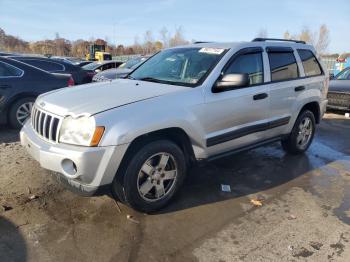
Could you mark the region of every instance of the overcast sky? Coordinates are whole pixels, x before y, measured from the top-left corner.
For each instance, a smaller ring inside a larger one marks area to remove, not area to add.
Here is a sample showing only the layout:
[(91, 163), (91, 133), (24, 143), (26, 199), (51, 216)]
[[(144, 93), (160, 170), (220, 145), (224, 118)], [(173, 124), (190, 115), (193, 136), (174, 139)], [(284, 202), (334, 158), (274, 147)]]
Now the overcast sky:
[(18, 36), (28, 41), (54, 38), (57, 31), (60, 36), (71, 40), (95, 38), (107, 38), (111, 43), (132, 44), (137, 35), (142, 42), (145, 30), (152, 30), (155, 38), (159, 38), (159, 31), (164, 25), (172, 33), (178, 25), (183, 27), (186, 39), (218, 41), (244, 41), (253, 39), (261, 29), (266, 29), (269, 37), (282, 37), (284, 32), (288, 29), (291, 34), (299, 32), (306, 25), (312, 30), (317, 30), (322, 23), (326, 24), (330, 30), (331, 41), (329, 49), (330, 52), (341, 52), (350, 51), (350, 0), (329, 1), (315, 0), (270, 0), (260, 1), (256, 0), (244, 1), (223, 0), (219, 1), (175, 0), (105, 0), (101, 1), (77, 0), (0, 0), (0, 27), (4, 29), (6, 33)]

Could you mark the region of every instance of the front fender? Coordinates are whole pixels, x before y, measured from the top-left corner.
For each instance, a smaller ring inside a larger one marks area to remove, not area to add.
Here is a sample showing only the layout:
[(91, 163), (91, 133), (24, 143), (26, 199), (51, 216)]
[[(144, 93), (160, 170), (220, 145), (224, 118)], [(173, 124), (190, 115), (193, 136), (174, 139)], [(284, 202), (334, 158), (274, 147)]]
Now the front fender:
[[(190, 94), (184, 98), (180, 98), (173, 96), (166, 99), (163, 97), (147, 100), (117, 108), (95, 115), (97, 125), (105, 126), (105, 133), (101, 139), (100, 146), (106, 146), (126, 144), (130, 143), (138, 137), (159, 130), (170, 128), (180, 128), (188, 135), (195, 153), (196, 157), (201, 155), (205, 147), (205, 140), (204, 142), (205, 133), (200, 122), (197, 117), (197, 113), (200, 109), (200, 102), (198, 98), (198, 92), (193, 92), (197, 94), (193, 98), (198, 100), (193, 100)], [(193, 101), (198, 101), (199, 103), (193, 103)]]

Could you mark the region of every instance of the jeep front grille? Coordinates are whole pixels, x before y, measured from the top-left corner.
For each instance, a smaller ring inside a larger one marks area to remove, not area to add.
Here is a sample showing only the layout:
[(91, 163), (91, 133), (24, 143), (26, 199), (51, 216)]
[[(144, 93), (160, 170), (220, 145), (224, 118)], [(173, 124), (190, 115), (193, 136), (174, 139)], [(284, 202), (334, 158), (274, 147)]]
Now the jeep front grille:
[(59, 132), (60, 122), (61, 119), (54, 115), (43, 111), (35, 106), (34, 105), (31, 116), (31, 120), (32, 126), (36, 133), (42, 138), (50, 142), (58, 142), (58, 136)]

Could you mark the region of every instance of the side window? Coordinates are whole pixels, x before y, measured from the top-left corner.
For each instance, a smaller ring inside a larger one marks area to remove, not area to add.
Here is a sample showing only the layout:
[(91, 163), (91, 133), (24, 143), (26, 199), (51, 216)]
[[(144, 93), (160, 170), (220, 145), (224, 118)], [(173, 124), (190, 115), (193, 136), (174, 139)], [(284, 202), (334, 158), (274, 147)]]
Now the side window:
[(260, 52), (256, 53), (249, 53), (240, 55), (234, 59), (232, 63), (229, 66), (224, 73), (227, 74), (242, 73), (246, 73), (249, 75), (250, 85), (260, 84), (263, 83), (263, 65), (262, 54), (263, 53)]
[(33, 66), (49, 72), (51, 72), (64, 71), (64, 67), (60, 64), (53, 62), (48, 62), (43, 60), (39, 60), (30, 59), (26, 60), (22, 60), (22, 62), (29, 64)]
[(17, 68), (6, 63), (4, 63), (0, 62), (0, 78), (3, 77), (18, 77), (22, 76), (23, 72), (23, 71)]
[(270, 64), (271, 76), (271, 81), (279, 81), (296, 79), (299, 76), (297, 63), (295, 58), (293, 52), (269, 52), (268, 55)]
[(312, 52), (310, 50), (298, 49), (298, 53), (302, 61), (303, 66), (305, 74), (305, 76), (315, 76), (320, 75), (322, 74), (322, 70), (316, 58)]
[(104, 70), (111, 69), (113, 65), (112, 63), (108, 63), (104, 65), (103, 64), (102, 70)]

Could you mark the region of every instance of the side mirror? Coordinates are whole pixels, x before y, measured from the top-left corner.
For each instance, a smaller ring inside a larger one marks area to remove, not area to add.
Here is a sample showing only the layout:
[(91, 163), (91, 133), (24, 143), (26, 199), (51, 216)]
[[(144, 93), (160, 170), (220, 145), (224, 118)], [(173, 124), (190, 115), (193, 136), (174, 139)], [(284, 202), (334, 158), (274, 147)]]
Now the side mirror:
[(248, 86), (249, 84), (249, 75), (246, 73), (242, 73), (244, 74), (227, 74), (225, 75), (215, 83), (213, 91), (216, 92), (220, 92), (235, 88), (244, 87)]
[(329, 76), (329, 80), (333, 80), (334, 78), (334, 74), (330, 74)]

